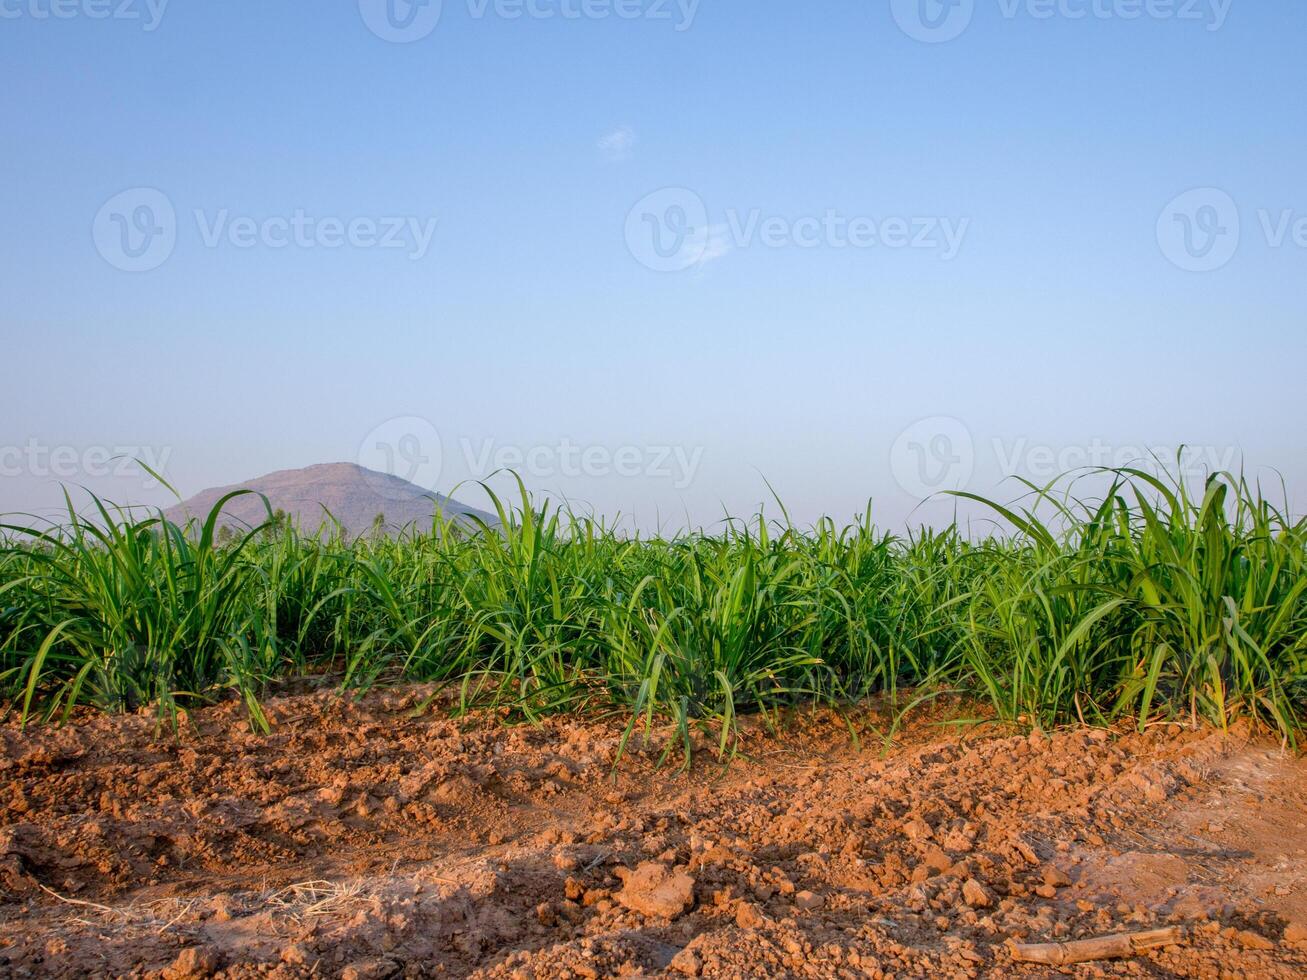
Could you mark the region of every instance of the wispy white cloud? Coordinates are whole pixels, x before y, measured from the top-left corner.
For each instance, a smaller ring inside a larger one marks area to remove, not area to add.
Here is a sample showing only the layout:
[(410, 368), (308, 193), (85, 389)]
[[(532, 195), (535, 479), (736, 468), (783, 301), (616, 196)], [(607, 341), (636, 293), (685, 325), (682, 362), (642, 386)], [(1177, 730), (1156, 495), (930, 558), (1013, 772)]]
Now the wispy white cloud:
[(727, 224), (713, 224), (689, 232), (677, 253), (676, 263), (681, 268), (701, 272), (707, 265), (728, 254), (735, 247)]
[(621, 126), (601, 136), (597, 143), (599, 150), (609, 162), (621, 162), (630, 158), (637, 138), (633, 129), (628, 126)]

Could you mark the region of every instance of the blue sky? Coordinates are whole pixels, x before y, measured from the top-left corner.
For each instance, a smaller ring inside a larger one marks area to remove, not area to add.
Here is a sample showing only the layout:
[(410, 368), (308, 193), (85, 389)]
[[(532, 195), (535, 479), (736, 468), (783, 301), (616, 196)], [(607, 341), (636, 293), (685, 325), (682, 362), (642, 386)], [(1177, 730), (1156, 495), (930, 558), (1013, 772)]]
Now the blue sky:
[[(641, 523), (704, 521), (757, 506), (770, 480), (799, 519), (853, 515), (871, 497), (884, 524), (946, 517), (953, 505), (919, 498), (951, 486), (1011, 496), (1003, 476), (1126, 458), (1145, 448), (1196, 447), (1187, 465), (1232, 464), (1269, 480), (1282, 473), (1299, 512), (1307, 483), (1301, 374), (1307, 343), (1307, 198), (1302, 62), (1307, 6), (1288, 0), (920, 0), (822, 3), (629, 0), (445, 0), (423, 37), (388, 41), (383, 0), (321, 4), (112, 0), (1, 0), (0, 319), (8, 368), (0, 397), (0, 511), (56, 504), (61, 478), (126, 500), (167, 500), (164, 491), (103, 458), (122, 449), (160, 461), (181, 492), (326, 460), (384, 461), (442, 491), (507, 461), (533, 486)], [(920, 40), (937, 16), (950, 40)]]

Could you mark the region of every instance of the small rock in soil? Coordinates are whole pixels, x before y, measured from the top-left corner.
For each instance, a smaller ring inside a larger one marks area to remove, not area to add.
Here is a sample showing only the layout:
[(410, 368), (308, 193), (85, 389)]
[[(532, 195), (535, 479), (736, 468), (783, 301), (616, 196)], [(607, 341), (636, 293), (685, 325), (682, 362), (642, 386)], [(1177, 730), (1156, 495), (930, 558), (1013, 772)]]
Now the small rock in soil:
[(169, 967), (163, 971), (165, 980), (185, 980), (210, 976), (217, 970), (219, 963), (218, 955), (211, 949), (206, 947), (191, 947), (182, 951)]
[(972, 877), (964, 883), (962, 890), (963, 899), (969, 906), (976, 908), (989, 907), (992, 903), (992, 898), (986, 889)]
[(1072, 883), (1070, 877), (1061, 869), (1053, 865), (1045, 866), (1043, 874), (1043, 884), (1054, 887), (1064, 887), (1068, 886)]
[(795, 903), (800, 909), (809, 910), (819, 908), (823, 903), (823, 898), (807, 890), (798, 892), (795, 896)]
[(1235, 941), (1245, 948), (1265, 950), (1273, 949), (1275, 944), (1270, 940), (1258, 933), (1248, 930), (1242, 930), (1235, 935)]
[(674, 918), (685, 912), (694, 902), (694, 879), (683, 871), (671, 870), (656, 862), (644, 862), (633, 871), (626, 869), (617, 869), (616, 874), (624, 881), (624, 887), (616, 896), (617, 900), (628, 909), (653, 917)]
[(697, 953), (691, 948), (687, 947), (676, 954), (668, 964), (668, 969), (673, 972), (688, 976), (698, 976), (701, 969), (701, 964)]
[(736, 924), (743, 929), (757, 929), (762, 927), (766, 920), (758, 908), (750, 902), (741, 902), (736, 912)]

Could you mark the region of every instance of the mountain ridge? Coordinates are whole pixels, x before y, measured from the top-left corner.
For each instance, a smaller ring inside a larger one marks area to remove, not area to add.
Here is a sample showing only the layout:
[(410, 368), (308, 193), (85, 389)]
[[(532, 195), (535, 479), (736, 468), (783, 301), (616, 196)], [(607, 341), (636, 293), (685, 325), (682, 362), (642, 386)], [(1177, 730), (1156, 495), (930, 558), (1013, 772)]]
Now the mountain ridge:
[(191, 518), (204, 519), (223, 496), (239, 490), (256, 491), (226, 502), (217, 527), (243, 528), (256, 526), (267, 520), (267, 510), (257, 494), (265, 496), (274, 512), (283, 512), (304, 531), (318, 530), (329, 520), (328, 513), (354, 537), (370, 532), (376, 527), (379, 515), (385, 519), (381, 529), (390, 534), (409, 528), (430, 529), (437, 509), (445, 516), (471, 526), (477, 518), (491, 525), (498, 523), (497, 517), (395, 476), (346, 462), (332, 462), (276, 471), (226, 486), (206, 488), (164, 511), (167, 518), (180, 524)]

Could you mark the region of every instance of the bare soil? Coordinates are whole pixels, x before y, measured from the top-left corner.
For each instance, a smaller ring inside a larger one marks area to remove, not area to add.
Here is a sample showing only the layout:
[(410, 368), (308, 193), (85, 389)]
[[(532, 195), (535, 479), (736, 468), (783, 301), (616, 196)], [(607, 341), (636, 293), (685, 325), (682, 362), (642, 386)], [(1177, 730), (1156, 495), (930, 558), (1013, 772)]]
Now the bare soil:
[[(665, 741), (632, 745), (614, 768), (622, 722), (572, 719), (512, 727), (492, 713), (453, 720), (443, 711), (418, 711), (430, 690), (413, 687), (375, 692), (352, 704), (324, 690), (271, 699), (272, 736), (251, 733), (235, 703), (196, 711), (175, 735), (146, 717), (88, 717), (62, 728), (0, 727), (0, 976), (538, 977), (675, 976), (1307, 976), (1307, 765), (1270, 743), (1177, 726), (1134, 732), (1075, 731), (1027, 736), (955, 723), (960, 706), (919, 715), (888, 747), (879, 736), (889, 719), (871, 708), (846, 718), (829, 712), (796, 714), (778, 737), (753, 724), (731, 766), (718, 765), (702, 741), (691, 772), (679, 773), (675, 756), (658, 768)], [(1180, 924), (1180, 942), (1124, 959), (1057, 968), (1016, 963), (1009, 943), (1062, 941)]]

